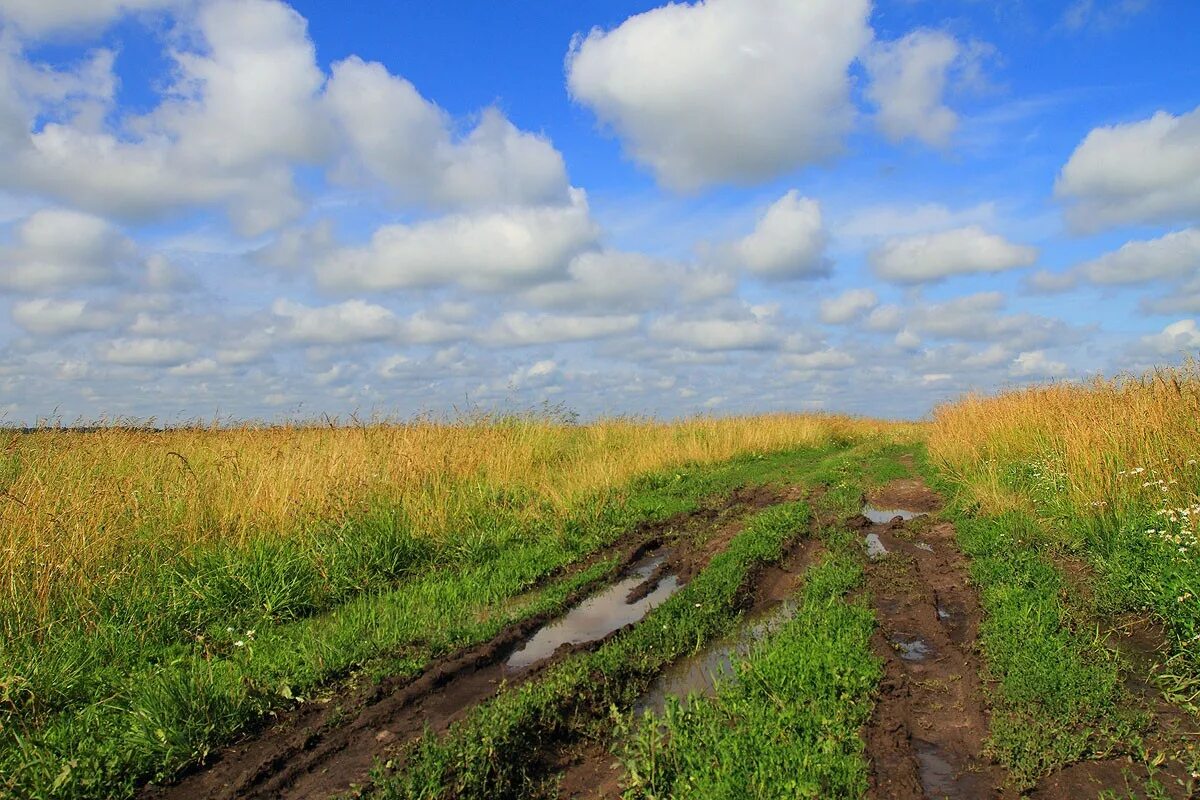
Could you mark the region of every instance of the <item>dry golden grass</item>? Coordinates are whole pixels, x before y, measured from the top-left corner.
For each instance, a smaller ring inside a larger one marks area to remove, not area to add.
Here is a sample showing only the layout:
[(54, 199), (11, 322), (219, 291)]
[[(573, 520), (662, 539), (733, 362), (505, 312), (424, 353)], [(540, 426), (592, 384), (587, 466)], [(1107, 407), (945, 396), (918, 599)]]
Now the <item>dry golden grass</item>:
[(32, 601), (39, 607), (55, 589), (86, 586), (119, 574), (123, 557), (135, 548), (169, 554), (197, 545), (239, 545), (251, 537), (303, 535), (315, 528), (350, 520), (380, 506), (401, 507), (417, 529), (432, 536), (446, 536), (472, 500), (496, 495), (528, 497), (526, 514), (563, 512), (584, 497), (615, 490), (636, 475), (690, 461), (713, 462), (744, 454), (877, 434), (912, 438), (916, 428), (828, 415), (777, 415), (723, 419), (698, 418), (671, 424), (617, 419), (578, 427), (533, 419), (445, 424), (426, 422), (348, 427), (314, 426), (183, 429), (161, 432), (111, 428), (89, 432), (46, 431), (0, 435), (0, 576), (4, 599)]
[(1079, 514), (1137, 506), (1194, 503), (1200, 455), (1200, 362), (1190, 360), (1181, 367), (1160, 369), (1139, 377), (1125, 376), (1079, 384), (1063, 383), (1025, 388), (989, 397), (972, 395), (937, 408), (927, 444), (934, 463), (969, 487), (986, 512), (998, 512), (1026, 502), (1004, 485), (1005, 471), (1015, 464), (1036, 463), (1059, 474), (1069, 495), (1070, 504)]

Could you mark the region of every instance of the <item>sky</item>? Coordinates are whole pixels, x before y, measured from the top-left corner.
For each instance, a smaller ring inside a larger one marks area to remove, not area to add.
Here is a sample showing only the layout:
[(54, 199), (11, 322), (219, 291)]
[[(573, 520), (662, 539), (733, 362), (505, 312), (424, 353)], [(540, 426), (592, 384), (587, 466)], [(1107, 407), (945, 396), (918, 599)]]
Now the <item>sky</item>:
[(226, 0), (0, 0), (0, 425), (109, 420), (387, 418), (553, 407), (585, 418), (822, 410), (916, 419), (964, 393), (1147, 369), (1200, 353), (1200, 4), (1190, 0), (716, 0), (692, 3), (441, 0), (437, 2)]

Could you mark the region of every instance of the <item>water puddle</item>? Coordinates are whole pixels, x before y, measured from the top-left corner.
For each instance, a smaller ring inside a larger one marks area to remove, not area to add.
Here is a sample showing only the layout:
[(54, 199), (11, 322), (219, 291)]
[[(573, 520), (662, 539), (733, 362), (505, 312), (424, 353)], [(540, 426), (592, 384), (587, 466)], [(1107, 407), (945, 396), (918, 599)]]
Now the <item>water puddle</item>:
[(878, 535), (874, 533), (869, 533), (864, 538), (864, 542), (866, 549), (868, 558), (873, 561), (878, 560), (886, 556), (889, 552)]
[(685, 698), (691, 695), (715, 696), (717, 683), (735, 679), (734, 663), (748, 656), (754, 645), (777, 630), (796, 613), (796, 603), (786, 600), (767, 613), (743, 620), (733, 633), (708, 645), (695, 654), (673, 664), (662, 672), (643, 697), (633, 705), (636, 714), (652, 713), (661, 716), (669, 697)]
[(666, 600), (680, 588), (676, 576), (670, 575), (661, 578), (648, 594), (632, 602), (627, 602), (630, 594), (647, 581), (664, 560), (665, 556), (656, 556), (636, 563), (625, 577), (579, 604), (561, 618), (543, 627), (510, 656), (504, 668), (509, 672), (519, 671), (550, 657), (560, 646), (581, 644), (596, 641), (629, 624), (639, 621), (652, 609)]
[(890, 522), (897, 517), (906, 521), (920, 516), (924, 516), (924, 512), (915, 512), (903, 509), (879, 509), (870, 504), (864, 504), (862, 510), (862, 514), (868, 518), (872, 523), (879, 524), (885, 524)]
[(932, 546), (927, 543), (923, 542), (919, 542), (915, 544), (916, 549), (931, 553), (935, 551)]
[(927, 796), (939, 798), (960, 797), (958, 783), (958, 773), (942, 754), (940, 748), (928, 742), (914, 738), (913, 743), (919, 765), (920, 779)]
[(962, 644), (967, 638), (966, 614), (964, 609), (958, 606), (939, 603), (936, 608), (938, 620), (944, 626), (951, 641), (957, 644)]
[(922, 639), (918, 637), (907, 641), (903, 639), (897, 638), (892, 641), (898, 649), (901, 659), (906, 661), (915, 662), (923, 661), (931, 655), (932, 651), (931, 647)]

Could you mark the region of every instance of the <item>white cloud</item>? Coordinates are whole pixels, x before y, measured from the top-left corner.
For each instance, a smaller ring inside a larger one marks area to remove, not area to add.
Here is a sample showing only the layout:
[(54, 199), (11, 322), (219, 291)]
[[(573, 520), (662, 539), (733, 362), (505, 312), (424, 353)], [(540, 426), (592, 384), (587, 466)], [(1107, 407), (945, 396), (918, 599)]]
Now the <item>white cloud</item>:
[(1190, 228), (1170, 233), (1153, 240), (1128, 242), (1115, 251), (1106, 254), (1097, 259), (1081, 264), (1077, 270), (1091, 281), (1102, 284), (1126, 284), (1146, 282), (1159, 279), (1188, 277), (1200, 272), (1200, 229)]
[(997, 272), (1031, 265), (1037, 258), (1036, 248), (1012, 243), (998, 235), (989, 233), (978, 226), (969, 226), (939, 233), (889, 240), (871, 252), (870, 259), (876, 274), (880, 277), (894, 282), (909, 284), (938, 281), (953, 275)]
[(553, 315), (549, 314), (533, 315), (522, 312), (510, 312), (501, 316), (480, 338), (482, 344), (518, 346), (604, 338), (634, 331), (640, 323), (637, 315), (598, 316), (578, 315)]
[(1144, 310), (1149, 313), (1168, 315), (1184, 313), (1200, 313), (1200, 276), (1197, 277), (1175, 288), (1166, 295), (1158, 298), (1144, 300), (1142, 304)]
[(856, 359), (850, 354), (840, 350), (830, 348), (811, 353), (801, 354), (782, 354), (779, 359), (780, 363), (786, 367), (798, 370), (837, 370), (856, 365)]
[(1078, 284), (1078, 272), (1073, 270), (1061, 273), (1057, 273), (1046, 270), (1039, 270), (1026, 277), (1025, 286), (1034, 293), (1045, 294), (1050, 294), (1068, 291), (1075, 288)]
[(681, 318), (672, 314), (655, 320), (650, 329), (651, 337), (691, 349), (704, 351), (744, 350), (768, 349), (779, 345), (780, 335), (767, 319), (747, 314), (736, 318), (711, 317), (707, 318)]
[(1071, 155), (1056, 181), (1055, 194), (1069, 202), (1068, 218), (1078, 229), (1092, 230), (1115, 225), (1176, 220), (1193, 220), (1200, 216), (1200, 107), (1178, 117), (1162, 110), (1146, 120), (1093, 129)]
[(863, 59), (870, 79), (866, 92), (867, 98), (879, 108), (875, 122), (888, 139), (894, 142), (912, 137), (933, 146), (946, 146), (958, 125), (958, 115), (945, 104), (943, 99), (952, 67), (975, 51), (964, 49), (953, 36), (940, 31), (916, 30), (896, 41), (875, 43), (866, 52)]
[(953, 210), (939, 203), (928, 203), (913, 205), (881, 205), (859, 209), (834, 228), (837, 239), (878, 240), (934, 232), (976, 224), (986, 227), (994, 223), (997, 217), (995, 204), (988, 202), (957, 210)]
[(691, 269), (681, 263), (637, 253), (612, 250), (587, 251), (573, 258), (567, 267), (567, 279), (540, 284), (526, 291), (523, 296), (533, 304), (550, 308), (590, 308), (606, 310), (643, 310), (661, 305), (676, 297), (687, 303), (731, 294), (735, 287), (733, 279), (722, 272)]
[(520, 368), (511, 373), (507, 379), (507, 384), (515, 388), (519, 388), (532, 385), (544, 386), (559, 374), (558, 364), (552, 360), (541, 360)]
[(307, 344), (344, 344), (357, 342), (382, 340), (395, 336), (398, 330), (398, 319), (393, 313), (384, 307), (359, 300), (351, 300), (323, 307), (313, 308), (292, 301), (279, 299), (272, 306), (272, 312), (284, 321), (283, 335), (290, 341)]
[(114, 364), (130, 366), (157, 366), (161, 367), (178, 366), (189, 360), (196, 352), (197, 348), (194, 344), (178, 339), (152, 338), (122, 338), (109, 343), (101, 349), (101, 357), (106, 361)]
[(1013, 361), (1010, 371), (1014, 376), (1037, 377), (1058, 377), (1067, 373), (1068, 369), (1067, 365), (1063, 362), (1051, 360), (1043, 350), (1021, 352)]
[(1068, 30), (1076, 31), (1089, 27), (1109, 29), (1121, 24), (1142, 11), (1149, 5), (1150, 0), (1076, 0), (1063, 12), (1062, 23)]
[(184, 377), (200, 377), (213, 375), (219, 373), (221, 368), (217, 361), (211, 358), (202, 358), (168, 368), (168, 373), (175, 376)]
[(895, 345), (903, 350), (912, 351), (920, 348), (922, 341), (919, 335), (906, 327), (898, 331), (894, 339)]
[(353, 57), (334, 64), (325, 98), (349, 145), (348, 161), (341, 168), (344, 177), (359, 172), (386, 183), (408, 202), (463, 206), (521, 203), (541, 204), (566, 201), (569, 188), (562, 156), (544, 137), (518, 130), (495, 108), (485, 110), (477, 126), (461, 141), (452, 140), (450, 115), (420, 95), (411, 82), (388, 73), (384, 65)]
[(1005, 296), (999, 292), (983, 292), (957, 298), (944, 302), (917, 306), (909, 313), (909, 325), (913, 330), (926, 336), (944, 339), (1001, 343), (1013, 348), (1031, 349), (1048, 344), (1065, 344), (1078, 339), (1080, 332), (1060, 320), (1027, 313), (1004, 315), (998, 313), (1005, 305)]
[(84, 300), (58, 300), (47, 298), (40, 298), (14, 304), (11, 314), (15, 323), (31, 333), (52, 336), (105, 329), (117, 322), (117, 316), (101, 309)]
[(64, 32), (78, 32), (86, 29), (101, 27), (125, 14), (164, 8), (180, 4), (180, 0), (0, 0), (0, 20), (12, 23), (26, 35), (39, 36)]
[(897, 331), (903, 323), (903, 310), (898, 306), (889, 304), (875, 308), (868, 316), (866, 322), (866, 327), (871, 330), (885, 332)]
[(853, 289), (821, 302), (819, 315), (822, 322), (829, 324), (844, 324), (855, 320), (878, 306), (878, 298), (875, 292), (869, 289)]
[(561, 276), (573, 256), (594, 245), (599, 231), (589, 215), (585, 195), (573, 189), (571, 206), (520, 207), (470, 214), (450, 215), (419, 223), (386, 225), (378, 229), (367, 246), (337, 250), (322, 257), (316, 265), (317, 280), (325, 287), (346, 290), (385, 290), (456, 282), (470, 289), (496, 290)]
[(567, 62), (568, 85), (573, 98), (593, 109), (601, 121), (613, 127), (634, 159), (650, 167), (664, 185), (688, 191), (711, 183), (757, 181), (838, 153), (854, 118), (847, 70), (871, 36), (867, 20), (871, 4), (865, 0), (709, 0), (691, 5), (671, 4), (631, 17), (612, 31), (595, 30), (573, 43)]
[(9, 246), (0, 248), (0, 287), (22, 291), (39, 291), (77, 287), (81, 285), (106, 283), (114, 280), (119, 266), (136, 261), (137, 249), (133, 243), (105, 221), (91, 215), (60, 209), (44, 209), (31, 215), (17, 227), (13, 241)]
[(814, 200), (799, 196), (795, 190), (791, 190), (767, 208), (750, 234), (740, 240), (718, 250), (720, 260), (743, 268), (758, 276), (769, 279), (785, 279), (825, 277), (831, 272), (831, 266), (824, 254), (828, 239), (823, 223), (820, 205)]
[(1158, 356), (1171, 357), (1183, 354), (1195, 356), (1200, 349), (1200, 327), (1195, 319), (1185, 319), (1167, 325), (1160, 333), (1143, 337), (1139, 340), (1142, 348)]

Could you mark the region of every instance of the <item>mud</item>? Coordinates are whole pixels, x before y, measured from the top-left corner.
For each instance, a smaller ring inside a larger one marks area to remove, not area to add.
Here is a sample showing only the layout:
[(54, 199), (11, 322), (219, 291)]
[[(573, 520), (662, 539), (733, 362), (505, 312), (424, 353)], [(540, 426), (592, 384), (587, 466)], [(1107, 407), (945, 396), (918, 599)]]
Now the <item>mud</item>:
[[(400, 757), (406, 745), (428, 729), (439, 733), (505, 686), (523, 682), (571, 652), (596, 646), (621, 629), (625, 623), (586, 641), (572, 642), (572, 636), (559, 637), (563, 629), (538, 639), (539, 630), (553, 631), (553, 615), (545, 614), (511, 625), (489, 641), (437, 660), (416, 678), (386, 678), (371, 686), (348, 687), (335, 691), (327, 701), (307, 704), (279, 713), (274, 723), (247, 734), (243, 740), (220, 751), (210, 764), (184, 775), (173, 785), (145, 787), (141, 798), (324, 798), (350, 791), (364, 783), (375, 760)], [(602, 604), (620, 617), (637, 608), (642, 616), (701, 568), (740, 530), (741, 517), (784, 499), (779, 492), (761, 487), (735, 492), (724, 504), (640, 527), (619, 544), (595, 554), (571, 569), (578, 570), (621, 553), (620, 589)], [(604, 580), (577, 590), (571, 604), (585, 600)], [(522, 647), (528, 653), (526, 663), (510, 665), (507, 660)]]
[[(747, 653), (753, 644), (789, 618), (795, 609), (789, 602), (798, 590), (805, 571), (823, 550), (823, 544), (813, 537), (820, 523), (814, 519), (810, 524), (808, 537), (799, 536), (790, 543), (779, 562), (766, 566), (750, 580), (745, 617), (734, 632), (667, 668), (634, 704), (634, 713), (660, 713), (669, 695), (683, 698), (691, 694), (712, 695), (717, 680), (732, 677), (733, 661)], [(625, 770), (603, 742), (588, 741), (580, 743), (563, 743), (547, 755), (547, 774), (558, 774), (559, 797), (575, 800), (596, 800), (620, 796)], [(798, 489), (786, 496), (791, 501), (802, 496)], [(818, 489), (808, 495), (811, 502), (822, 492)]]
[(868, 497), (870, 506), (889, 509), (883, 523), (860, 517), (865, 541), (876, 541), (882, 552), (866, 566), (866, 584), (875, 605), (879, 626), (872, 640), (872, 648), (885, 664), (877, 705), (864, 735), (871, 764), (870, 796), (882, 800), (907, 800), (911, 798), (952, 798), (966, 800), (1001, 796), (1004, 774), (982, 755), (989, 724), (979, 677), (981, 665), (973, 647), (982, 611), (968, 579), (967, 562), (956, 546), (954, 526), (944, 522), (921, 527), (922, 542), (912, 542), (911, 519), (938, 510), (941, 500), (918, 480), (894, 481)]
[(628, 625), (638, 622), (651, 610), (673, 595), (681, 587), (676, 575), (667, 575), (651, 579), (665, 559), (664, 554), (646, 558), (631, 568), (627, 576), (571, 609), (565, 616), (544, 626), (515, 650), (504, 663), (504, 674), (514, 675), (552, 656), (560, 647), (581, 645), (597, 641)]

